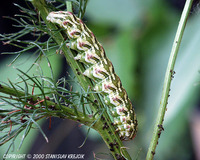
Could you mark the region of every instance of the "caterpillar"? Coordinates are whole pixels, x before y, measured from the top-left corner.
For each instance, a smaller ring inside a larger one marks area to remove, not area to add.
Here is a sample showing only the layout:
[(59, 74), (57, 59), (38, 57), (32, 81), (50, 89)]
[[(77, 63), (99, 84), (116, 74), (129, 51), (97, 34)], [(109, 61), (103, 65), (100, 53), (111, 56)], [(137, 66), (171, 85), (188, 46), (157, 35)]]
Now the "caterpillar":
[(81, 63), (85, 63), (86, 69), (82, 74), (94, 81), (94, 86), (93, 90), (97, 91), (102, 95), (105, 102), (109, 107), (111, 114), (113, 118), (113, 123), (116, 127), (116, 131), (119, 135), (122, 140), (129, 140), (134, 138), (136, 134), (137, 130), (137, 124), (136, 115), (132, 106), (132, 104), (128, 96), (126, 90), (122, 86), (121, 80), (116, 74), (113, 66), (110, 60), (106, 56), (104, 49), (100, 43), (99, 43), (94, 35), (87, 26), (83, 23), (81, 19), (80, 19), (70, 12), (66, 11), (59, 11), (55, 12), (50, 12), (46, 19), (49, 21), (58, 25), (64, 29), (70, 41), (70, 43), (65, 44), (72, 49), (77, 51), (78, 54), (73, 58)]

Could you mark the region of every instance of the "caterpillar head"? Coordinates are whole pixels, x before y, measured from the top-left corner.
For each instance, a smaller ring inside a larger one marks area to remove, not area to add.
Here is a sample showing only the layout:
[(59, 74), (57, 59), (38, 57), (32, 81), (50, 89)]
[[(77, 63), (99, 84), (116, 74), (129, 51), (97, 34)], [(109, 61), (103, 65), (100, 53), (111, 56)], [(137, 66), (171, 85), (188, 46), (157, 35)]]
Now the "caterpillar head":
[(71, 12), (65, 11), (59, 11), (57, 12), (50, 12), (48, 16), (45, 18), (49, 21), (58, 25), (67, 30), (67, 35), (68, 33), (69, 38), (74, 39), (78, 39), (76, 38), (80, 37), (82, 31), (80, 26), (78, 22), (77, 23), (77, 18), (75, 18), (75, 17)]
[(60, 25), (62, 25), (64, 20), (69, 16), (73, 14), (70, 12), (60, 11), (58, 12), (50, 12), (46, 18), (47, 20), (53, 22), (51, 23), (56, 23)]

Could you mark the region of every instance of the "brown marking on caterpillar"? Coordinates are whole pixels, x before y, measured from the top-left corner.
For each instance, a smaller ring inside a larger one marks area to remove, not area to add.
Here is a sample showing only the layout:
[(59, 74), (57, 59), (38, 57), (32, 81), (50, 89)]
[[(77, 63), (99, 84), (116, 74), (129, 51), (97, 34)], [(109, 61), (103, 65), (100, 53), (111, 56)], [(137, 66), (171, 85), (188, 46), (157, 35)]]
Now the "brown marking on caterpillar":
[(64, 20), (63, 25), (67, 25), (69, 22), (70, 21), (65, 21)]

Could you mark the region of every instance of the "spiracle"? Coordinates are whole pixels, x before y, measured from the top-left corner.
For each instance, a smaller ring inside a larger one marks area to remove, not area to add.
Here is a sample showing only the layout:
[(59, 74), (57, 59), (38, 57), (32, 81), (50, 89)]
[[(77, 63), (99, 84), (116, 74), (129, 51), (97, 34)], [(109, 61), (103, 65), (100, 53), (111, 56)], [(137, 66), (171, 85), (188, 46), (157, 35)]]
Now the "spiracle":
[(86, 69), (82, 74), (94, 81), (94, 86), (93, 90), (97, 91), (102, 95), (105, 102), (109, 107), (111, 114), (113, 118), (113, 123), (116, 127), (116, 131), (119, 135), (122, 140), (129, 140), (134, 138), (136, 134), (137, 130), (137, 122), (136, 115), (131, 102), (128, 96), (126, 90), (122, 86), (121, 80), (116, 74), (113, 66), (110, 60), (106, 56), (105, 52), (101, 44), (97, 40), (93, 33), (90, 30), (82, 21), (82, 20), (77, 17), (72, 13), (67, 11), (59, 11), (55, 12), (51, 12), (47, 17), (47, 20), (58, 25), (63, 28), (67, 35), (70, 41), (70, 43), (65, 44), (72, 49), (77, 51), (78, 54), (73, 58), (80, 62), (85, 64)]

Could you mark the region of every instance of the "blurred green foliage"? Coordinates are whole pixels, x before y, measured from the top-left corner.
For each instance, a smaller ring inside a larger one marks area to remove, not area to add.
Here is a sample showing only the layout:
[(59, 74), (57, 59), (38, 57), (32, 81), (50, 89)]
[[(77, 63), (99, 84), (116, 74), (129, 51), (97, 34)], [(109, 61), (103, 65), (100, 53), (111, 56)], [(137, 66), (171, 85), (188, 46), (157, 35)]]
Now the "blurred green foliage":
[[(145, 159), (146, 154), (152, 135), (153, 127), (158, 110), (159, 103), (161, 96), (162, 87), (169, 56), (181, 13), (164, 1), (152, 0), (145, 1), (135, 0), (100, 0), (90, 0), (88, 4), (85, 17), (86, 23), (93, 32), (104, 47), (107, 55), (114, 65), (116, 73), (118, 74), (134, 105), (137, 114), (139, 125), (138, 133), (136, 137), (133, 141), (125, 142), (130, 149), (130, 153), (133, 159)], [(164, 130), (161, 135), (157, 149), (155, 159), (160, 159), (164, 160), (173, 159), (192, 159), (193, 151), (190, 133), (190, 121), (193, 110), (199, 99), (200, 77), (200, 50), (199, 46), (200, 38), (200, 15), (197, 8), (196, 11), (193, 11), (188, 21), (175, 68), (176, 73), (172, 82), (170, 97), (164, 124)], [(0, 64), (1, 75), (0, 80), (4, 81), (14, 73), (11, 68), (5, 69), (5, 63)], [(62, 66), (58, 55), (54, 55), (52, 59), (50, 59), (51, 63), (54, 67), (54, 73), (59, 74)], [(46, 64), (41, 64), (41, 66), (46, 74), (47, 68), (43, 68)], [(34, 62), (31, 59), (30, 63)]]
[[(32, 55), (31, 53), (26, 53), (19, 57), (19, 58), (14, 64), (10, 65), (15, 56), (14, 55), (10, 56), (3, 61), (0, 65), (0, 71), (1, 69), (0, 76), (0, 81), (3, 82), (8, 83), (8, 79), (12, 82), (14, 82), (19, 81), (19, 77), (20, 73), (14, 68), (16, 68), (20, 69), (24, 71), (29, 71), (26, 73), (32, 76), (35, 75), (41, 75), (49, 77), (51, 77), (51, 73), (48, 64), (47, 60), (44, 57), (36, 63), (34, 63), (37, 57)], [(15, 142), (15, 147), (10, 149), (15, 151), (14, 153), (19, 153), (23, 154), (28, 152), (33, 143), (30, 143), (29, 139), (35, 139), (39, 131), (40, 130), (31, 130), (24, 142), (22, 146), (19, 151), (19, 146), (23, 133), (21, 133), (18, 137)], [(51, 63), (52, 69), (53, 69), (54, 77), (58, 77), (60, 74), (61, 69), (62, 65), (61, 57), (57, 55), (55, 50), (52, 50), (47, 53), (48, 58)], [(5, 145), (1, 146), (0, 157), (3, 157), (3, 155), (7, 150), (10, 143), (6, 143)], [(40, 92), (38, 88), (34, 88), (34, 94), (39, 94)], [(40, 119), (39, 124), (42, 125), (44, 121)], [(29, 93), (31, 93), (33, 88), (29, 88)], [(19, 86), (24, 87), (24, 84), (19, 84)], [(33, 63), (35, 65), (30, 69)]]
[[(115, 68), (116, 72), (120, 77), (124, 86), (135, 105), (137, 115), (139, 123), (139, 130), (135, 139), (127, 143), (130, 148), (133, 158), (138, 156), (138, 159), (144, 159), (148, 147), (151, 139), (153, 128), (159, 105), (166, 67), (181, 13), (164, 1), (148, 0), (150, 1), (128, 0), (124, 1), (120, 0), (100, 1), (95, 0), (90, 2), (87, 8), (86, 14), (89, 19), (89, 24), (92, 23), (92, 27), (99, 26), (99, 31), (95, 29), (94, 34), (99, 34), (99, 38), (105, 49), (108, 56), (111, 60)], [(200, 38), (199, 21), (200, 18), (197, 7), (195, 12), (193, 11), (188, 22), (175, 67), (175, 74), (172, 83), (167, 113), (164, 124), (165, 129), (161, 136), (157, 150), (155, 159), (192, 159), (193, 150), (190, 136), (189, 123), (191, 114), (200, 97), (199, 94), (199, 84), (200, 76), (199, 72), (200, 66), (200, 55), (199, 44)], [(104, 36), (101, 32), (102, 27), (104, 31)], [(107, 29), (107, 37), (105, 32)]]

